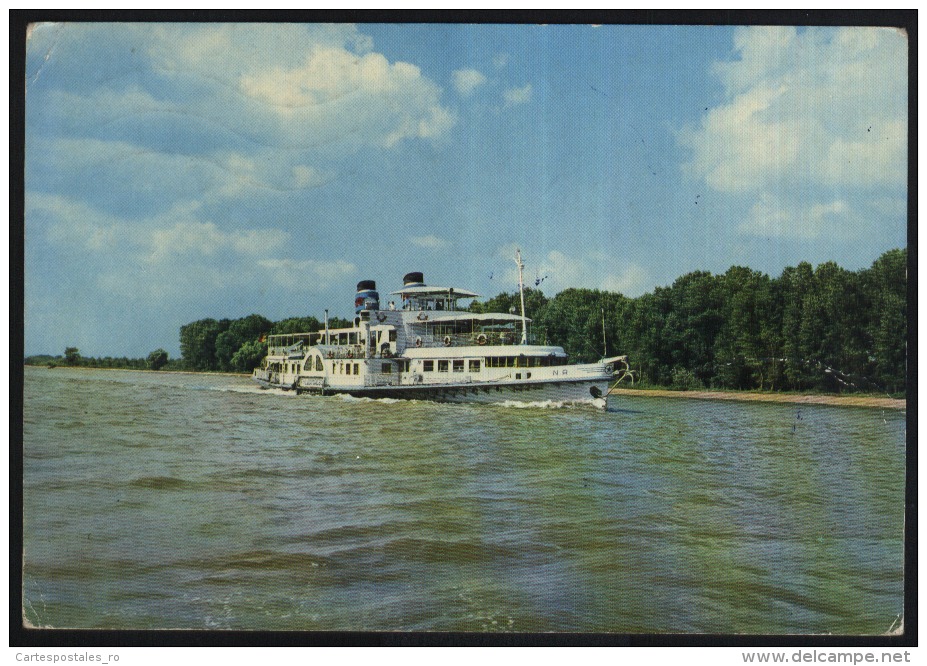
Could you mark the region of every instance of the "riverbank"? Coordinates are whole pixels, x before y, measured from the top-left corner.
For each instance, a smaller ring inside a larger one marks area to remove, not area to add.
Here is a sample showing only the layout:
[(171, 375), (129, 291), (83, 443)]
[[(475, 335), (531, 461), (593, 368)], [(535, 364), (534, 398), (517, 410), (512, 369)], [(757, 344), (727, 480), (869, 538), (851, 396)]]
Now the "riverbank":
[(715, 400), (786, 403), (863, 407), (906, 410), (906, 399), (871, 396), (806, 395), (783, 393), (738, 392), (714, 391), (685, 391), (658, 389), (633, 389), (615, 387), (608, 394), (612, 396), (629, 396)]
[(50, 367), (45, 365), (25, 364), (25, 367), (44, 368), (52, 370), (80, 370), (87, 371), (94, 370), (128, 372), (146, 372), (162, 374), (175, 374), (194, 375), (217, 376), (231, 376), (250, 377), (251, 373), (222, 372), (218, 371), (199, 371), (168, 369), (153, 370), (149, 368), (113, 368), (86, 366), (77, 366), (57, 365)]

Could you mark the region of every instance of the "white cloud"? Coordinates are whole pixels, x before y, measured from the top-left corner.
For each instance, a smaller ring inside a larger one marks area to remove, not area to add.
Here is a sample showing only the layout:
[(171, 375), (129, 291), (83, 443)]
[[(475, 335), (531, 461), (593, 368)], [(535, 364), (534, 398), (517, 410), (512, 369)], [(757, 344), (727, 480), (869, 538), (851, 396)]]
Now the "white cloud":
[[(237, 86), (240, 76), (254, 71), (260, 62), (285, 68), (296, 68), (302, 63), (309, 48), (345, 48), (359, 55), (365, 55), (373, 49), (373, 43), (369, 36), (359, 33), (356, 26), (351, 24), (316, 24), (222, 23), (218, 24), (137, 24), (128, 26), (135, 33), (135, 41), (147, 45), (147, 53), (155, 65), (164, 72), (177, 75), (191, 74), (216, 80), (224, 85)], [(102, 24), (105, 30), (114, 30), (112, 25)]]
[(445, 134), (457, 121), (452, 113), (440, 104), (440, 88), (422, 75), (418, 66), (402, 62), (390, 63), (383, 55), (376, 53), (358, 54), (339, 47), (313, 47), (302, 63), (294, 67), (268, 64), (260, 69), (242, 75), (237, 86), (242, 93), (259, 104), (259, 110), (276, 116), (279, 131), (300, 131), (345, 141), (377, 144), (389, 147), (406, 138), (431, 139)]
[(416, 246), (428, 249), (441, 249), (449, 246), (451, 242), (433, 235), (427, 235), (423, 236), (410, 237), (409, 241)]
[(220, 229), (212, 222), (201, 222), (191, 219), (177, 222), (170, 226), (152, 229), (144, 232), (141, 238), (136, 238), (136, 243), (142, 246), (147, 252), (144, 259), (151, 263), (158, 264), (184, 256), (197, 255), (204, 257), (221, 256), (230, 253), (248, 256), (259, 256), (278, 250), (289, 239), (289, 233), (273, 229), (257, 230), (236, 230), (227, 232)]
[(638, 296), (651, 286), (652, 278), (648, 271), (640, 265), (634, 262), (629, 262), (616, 274), (607, 274), (602, 281), (602, 289), (609, 291), (617, 292), (634, 297)]
[(26, 193), (26, 235), (39, 234), (77, 260), (103, 267), (96, 284), (107, 292), (138, 298), (156, 298), (181, 297), (191, 289), (207, 288), (230, 289), (242, 284), (265, 283), (298, 291), (315, 288), (356, 271), (354, 265), (344, 261), (322, 261), (281, 257), (292, 238), (288, 232), (278, 229), (224, 229), (212, 221), (200, 219), (201, 205), (194, 202), (181, 202), (164, 213), (140, 220), (129, 221), (97, 210), (81, 202), (58, 196)]
[(879, 28), (824, 28), (754, 27), (734, 31), (735, 59), (715, 64), (714, 69), (724, 87), (724, 102), (706, 111), (697, 127), (688, 127), (678, 133), (678, 141), (692, 152), (686, 170), (715, 190), (753, 199), (753, 204), (739, 229), (743, 234), (780, 238), (813, 239), (821, 238), (854, 239), (875, 231), (880, 218), (862, 214), (866, 199), (878, 196), (894, 199), (905, 196), (907, 166), (907, 40), (902, 32)]
[[(130, 74), (137, 83), (122, 85), (129, 75), (98, 82), (96, 89), (51, 93), (57, 98), (38, 113), (59, 116), (55, 123), (72, 133), (93, 134), (100, 126), (134, 126), (183, 121), (217, 135), (243, 138), (258, 146), (312, 149), (316, 156), (343, 157), (365, 146), (394, 146), (403, 139), (433, 139), (442, 137), (457, 123), (454, 114), (441, 104), (442, 89), (410, 62), (389, 62), (383, 55), (372, 51), (372, 42), (351, 26), (215, 24), (118, 26), (101, 24), (88, 27), (68, 25), (65, 31), (71, 40), (94, 40), (94, 32), (123, 31), (144, 47), (132, 55), (137, 71)], [(147, 75), (150, 68), (157, 76)]]
[(497, 52), (493, 57), (493, 64), (496, 69), (500, 69), (504, 68), (507, 64), (509, 59), (509, 54), (502, 52)]
[(517, 105), (529, 102), (532, 98), (533, 88), (532, 84), (529, 83), (520, 88), (512, 88), (508, 89), (503, 92), (504, 107), (507, 108)]
[[(27, 169), (50, 170), (56, 178), (59, 190), (87, 192), (91, 183), (107, 183), (111, 186), (105, 195), (109, 202), (123, 201), (141, 208), (156, 210), (172, 204), (175, 200), (196, 199), (206, 201), (251, 197), (255, 191), (282, 193), (322, 186), (330, 182), (335, 177), (331, 170), (294, 162), (301, 161), (302, 154), (271, 150), (256, 145), (250, 154), (230, 151), (200, 152), (168, 152), (169, 148), (158, 150), (120, 140), (103, 140), (92, 138), (37, 138), (30, 140)], [(173, 150), (187, 150), (182, 145)], [(46, 180), (41, 186), (49, 186)]]
[(486, 83), (487, 79), (485, 75), (478, 71), (473, 69), (463, 69), (454, 71), (452, 75), (454, 87), (461, 96), (466, 97), (470, 96), (478, 87)]
[[(628, 296), (638, 296), (652, 285), (652, 279), (648, 271), (638, 263), (623, 261), (617, 265), (615, 258), (604, 252), (596, 250), (569, 255), (557, 249), (540, 255), (531, 250), (524, 250), (521, 255), (525, 264), (524, 281), (526, 287), (539, 287), (545, 294), (552, 295), (569, 288), (583, 288), (619, 292)], [(506, 266), (500, 277), (500, 284), (518, 286), (518, 273), (514, 260), (515, 244), (507, 244), (497, 248), (496, 257), (509, 261), (510, 267)]]
[(747, 221), (740, 225), (740, 232), (763, 237), (776, 237), (797, 238), (810, 240), (824, 237), (850, 239), (860, 237), (864, 232), (865, 221), (847, 202), (837, 199), (822, 203), (792, 203), (764, 192), (752, 208)]
[(732, 192), (762, 192), (774, 186), (814, 184), (871, 188), (905, 186), (907, 117), (907, 42), (903, 35), (895, 30), (875, 28), (808, 29), (801, 32), (784, 26), (737, 29), (733, 43), (739, 59), (716, 64), (715, 70), (724, 84), (726, 101), (705, 113), (699, 126), (680, 131), (679, 141), (693, 152), (687, 169), (716, 190)]
[(48, 240), (57, 245), (85, 251), (106, 251), (113, 247), (119, 237), (119, 221), (114, 217), (101, 214), (84, 203), (59, 196), (26, 192), (25, 198), (26, 222), (27, 235), (38, 234), (42, 228)]
[(321, 186), (326, 184), (332, 180), (335, 175), (330, 172), (325, 171), (306, 165), (297, 165), (292, 168), (293, 181), (296, 188), (303, 189)]
[(343, 261), (329, 261), (278, 259), (266, 259), (257, 261), (258, 266), (266, 271), (269, 278), (282, 287), (298, 291), (308, 290), (317, 291), (340, 279), (357, 271), (356, 265)]
[(537, 275), (547, 279), (541, 284), (542, 290), (548, 282), (556, 293), (569, 288), (579, 287), (620, 292), (627, 295), (640, 295), (648, 284), (649, 275), (643, 267), (633, 262), (621, 264), (617, 273), (614, 258), (603, 252), (597, 251), (587, 252), (581, 255), (569, 256), (560, 251), (551, 251), (538, 264)]

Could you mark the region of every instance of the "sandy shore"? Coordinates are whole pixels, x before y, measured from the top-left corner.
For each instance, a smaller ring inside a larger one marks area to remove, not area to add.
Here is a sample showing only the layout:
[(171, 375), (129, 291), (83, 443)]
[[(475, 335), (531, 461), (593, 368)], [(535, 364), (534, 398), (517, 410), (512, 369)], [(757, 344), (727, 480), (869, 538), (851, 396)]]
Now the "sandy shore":
[(905, 410), (907, 400), (884, 397), (862, 396), (808, 395), (790, 394), (739, 392), (652, 390), (621, 388), (614, 388), (608, 394), (612, 396), (630, 396), (680, 398), (739, 401), (787, 403), (883, 408)]

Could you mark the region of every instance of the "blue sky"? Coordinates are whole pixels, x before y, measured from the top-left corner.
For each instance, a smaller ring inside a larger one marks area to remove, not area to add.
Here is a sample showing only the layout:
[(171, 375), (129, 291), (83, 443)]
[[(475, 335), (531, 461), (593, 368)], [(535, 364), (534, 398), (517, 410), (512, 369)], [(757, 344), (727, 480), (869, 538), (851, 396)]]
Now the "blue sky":
[(179, 354), (178, 328), (203, 317), (234, 318), (257, 312), (275, 320), (290, 316), (351, 315), (355, 282), (374, 278), (382, 294), (397, 289), (405, 272), (423, 270), (426, 282), (470, 289), (488, 297), (515, 288), (514, 247), (523, 249), (527, 278), (551, 296), (568, 287), (603, 288), (637, 296), (694, 269), (719, 273), (740, 264), (777, 276), (785, 266), (833, 260), (850, 269), (866, 267), (885, 250), (906, 245), (907, 153), (907, 41), (893, 29), (483, 25), (46, 24), (34, 27), (26, 47), (25, 353), (58, 353), (75, 345), (86, 355), (143, 356), (158, 346)]

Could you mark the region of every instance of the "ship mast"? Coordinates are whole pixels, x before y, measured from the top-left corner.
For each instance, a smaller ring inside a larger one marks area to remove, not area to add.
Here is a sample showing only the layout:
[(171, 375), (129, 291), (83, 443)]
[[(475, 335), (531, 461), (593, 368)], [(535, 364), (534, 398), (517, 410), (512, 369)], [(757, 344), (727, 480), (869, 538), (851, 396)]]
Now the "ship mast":
[(520, 249), (517, 248), (516, 251), (514, 260), (518, 267), (519, 275), (519, 286), (521, 307), (522, 327), (522, 331), (521, 344), (527, 344), (525, 307), (523, 281), (523, 271), (524, 265), (521, 259)]

